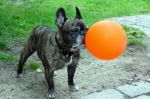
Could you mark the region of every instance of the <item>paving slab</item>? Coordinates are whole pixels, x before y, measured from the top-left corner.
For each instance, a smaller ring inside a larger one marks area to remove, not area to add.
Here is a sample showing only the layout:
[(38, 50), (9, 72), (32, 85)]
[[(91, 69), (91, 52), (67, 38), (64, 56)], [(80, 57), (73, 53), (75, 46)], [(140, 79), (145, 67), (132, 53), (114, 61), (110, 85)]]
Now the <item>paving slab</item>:
[(133, 97), (146, 93), (150, 92), (150, 83), (149, 82), (141, 81), (139, 82), (132, 83), (131, 85), (126, 84), (128, 85), (123, 85), (118, 87), (117, 89), (129, 96), (132, 97)]
[(79, 99), (124, 99), (124, 96), (119, 92), (114, 89), (109, 89), (107, 90), (103, 90), (105, 91), (93, 93), (82, 97), (76, 98)]
[(132, 99), (150, 99), (150, 96), (142, 95), (144, 96), (140, 96)]
[(148, 81), (149, 82), (150, 82), (150, 78), (146, 80)]
[(150, 30), (149, 32), (150, 26), (150, 14), (145, 14), (147, 15), (141, 15), (131, 16), (127, 16), (116, 18), (112, 18), (112, 20), (119, 22), (121, 24), (122, 24), (134, 27), (139, 29), (143, 31), (144, 33), (145, 31), (145, 33), (149, 38), (150, 36)]

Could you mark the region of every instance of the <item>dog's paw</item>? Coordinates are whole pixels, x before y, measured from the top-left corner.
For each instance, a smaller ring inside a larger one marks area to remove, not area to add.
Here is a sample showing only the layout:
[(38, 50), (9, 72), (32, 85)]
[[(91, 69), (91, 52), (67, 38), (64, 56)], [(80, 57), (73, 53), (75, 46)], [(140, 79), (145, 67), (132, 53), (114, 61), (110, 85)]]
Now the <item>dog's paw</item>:
[(74, 91), (79, 91), (79, 87), (76, 85), (69, 85), (69, 91), (76, 92)]
[(54, 76), (57, 76), (58, 73), (55, 71), (54, 72)]
[(22, 78), (23, 74), (18, 74), (17, 73), (16, 78)]
[(54, 90), (50, 90), (48, 93), (48, 98), (51, 99), (57, 98), (56, 97), (56, 92)]

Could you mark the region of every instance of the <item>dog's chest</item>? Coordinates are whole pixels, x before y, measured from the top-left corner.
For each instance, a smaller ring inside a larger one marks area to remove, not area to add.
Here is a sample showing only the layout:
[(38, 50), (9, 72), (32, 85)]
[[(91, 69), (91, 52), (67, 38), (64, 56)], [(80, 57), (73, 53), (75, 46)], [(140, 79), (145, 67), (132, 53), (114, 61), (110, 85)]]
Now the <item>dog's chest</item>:
[(48, 57), (48, 62), (52, 65), (53, 69), (57, 70), (58, 69), (62, 69), (62, 68), (71, 64), (72, 64), (73, 60), (73, 57), (71, 56), (67, 58), (61, 55), (58, 54), (60, 53), (56, 54), (56, 52), (54, 57), (54, 55), (50, 56), (48, 56), (49, 58)]
[(52, 42), (48, 42), (47, 46), (46, 47), (46, 52), (45, 50), (46, 54), (45, 52), (46, 56), (46, 57), (49, 63), (53, 68), (53, 69), (58, 70), (56, 69), (60, 69), (71, 64), (73, 61), (73, 56), (65, 57), (67, 56), (62, 55), (59, 51), (59, 50), (56, 46), (52, 46), (54, 45), (50, 43)]

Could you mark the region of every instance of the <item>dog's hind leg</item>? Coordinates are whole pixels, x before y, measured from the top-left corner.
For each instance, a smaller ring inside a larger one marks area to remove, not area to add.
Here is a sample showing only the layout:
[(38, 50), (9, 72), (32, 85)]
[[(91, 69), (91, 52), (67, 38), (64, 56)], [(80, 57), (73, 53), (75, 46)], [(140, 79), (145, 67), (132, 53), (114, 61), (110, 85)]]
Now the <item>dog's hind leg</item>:
[(28, 41), (24, 47), (24, 48), (21, 53), (20, 55), (20, 59), (18, 65), (17, 74), (17, 76), (18, 78), (23, 71), (23, 66), (26, 61), (28, 57), (34, 53), (36, 49), (35, 45), (31, 38), (31, 36)]

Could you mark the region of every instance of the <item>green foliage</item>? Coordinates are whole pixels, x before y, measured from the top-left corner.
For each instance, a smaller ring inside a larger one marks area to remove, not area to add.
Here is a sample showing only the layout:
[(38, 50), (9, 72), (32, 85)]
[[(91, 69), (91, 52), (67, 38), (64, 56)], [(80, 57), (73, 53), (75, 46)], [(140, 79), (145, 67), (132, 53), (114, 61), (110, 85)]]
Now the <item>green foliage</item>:
[(145, 35), (144, 32), (143, 32), (138, 29), (131, 27), (126, 26), (124, 25), (123, 27), (125, 30), (127, 34), (128, 40), (128, 45), (142, 45), (143, 47), (143, 39)]
[(5, 41), (0, 40), (0, 49), (3, 49), (8, 48), (8, 43), (4, 40)]
[[(37, 25), (47, 24), (48, 25), (54, 28), (56, 28), (55, 23), (55, 15), (57, 8), (62, 7), (64, 7), (66, 11), (67, 15), (69, 19), (73, 19), (75, 15), (75, 7), (78, 6), (80, 10), (84, 20), (87, 25), (90, 26), (94, 23), (100, 20), (102, 20), (106, 18), (116, 17), (120, 16), (131, 15), (137, 14), (150, 13), (150, 4), (149, 0), (73, 0), (75, 1), (67, 0), (16, 0), (0, 0), (0, 50), (8, 48), (12, 43), (13, 38), (22, 42), (26, 39), (29, 34), (30, 31)], [(131, 27), (124, 26), (125, 31), (126, 30), (128, 38), (128, 44), (131, 45), (135, 44), (138, 45), (142, 45), (142, 39), (144, 35), (144, 33), (138, 30)], [(12, 61), (17, 59), (13, 56), (9, 54), (3, 53), (5, 52), (0, 52), (0, 60), (7, 61)], [(38, 69), (40, 66), (39, 64), (35, 62), (31, 62), (28, 66), (30, 68), (34, 70)]]
[(50, 0), (0, 0), (0, 49), (4, 49), (10, 47), (8, 46), (12, 44), (11, 40), (14, 39), (18, 39), (23, 42), (24, 42), (25, 38), (28, 36), (30, 31), (37, 25), (45, 24), (49, 25), (54, 28), (56, 28), (55, 23), (55, 13), (58, 7), (64, 7), (66, 11), (68, 18), (70, 19), (74, 18), (75, 14), (75, 7), (78, 6), (80, 10), (84, 20), (87, 24), (89, 26), (98, 21), (103, 19), (108, 18), (119, 16), (129, 15), (145, 13), (150, 13), (150, 4), (149, 0), (135, 0), (137, 1), (129, 0), (77, 0), (73, 1), (67, 0), (54, 0), (56, 1)]
[(0, 60), (5, 61), (13, 61), (17, 58), (9, 54), (3, 53), (5, 52), (0, 52)]
[(40, 68), (40, 64), (36, 63), (38, 62), (32, 61), (34, 62), (30, 62), (27, 66), (29, 68), (33, 70), (38, 70), (36, 69)]

